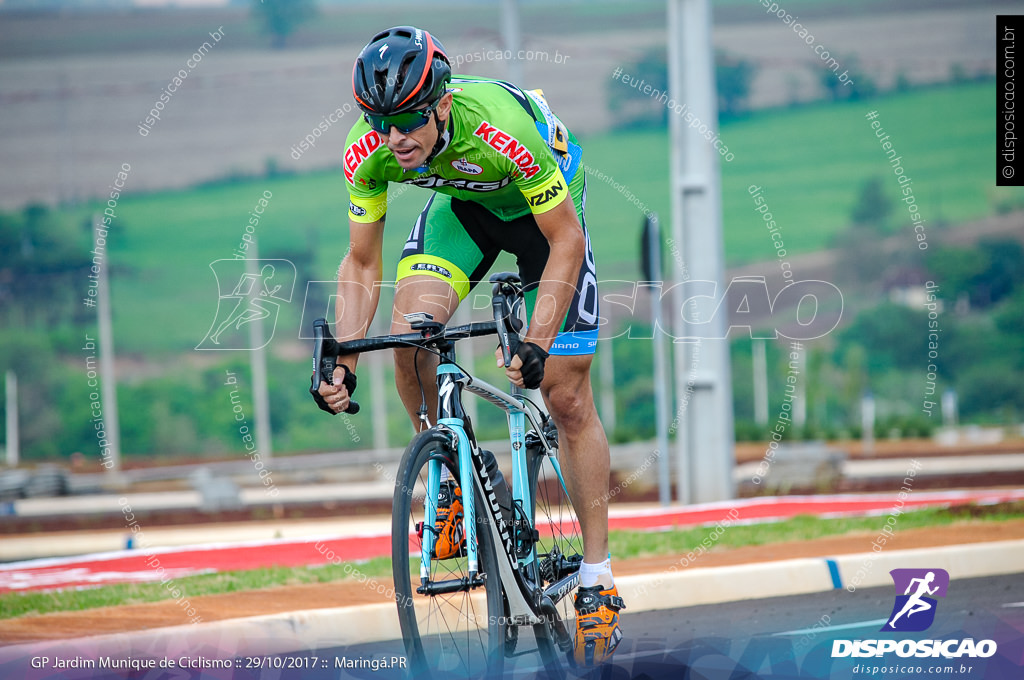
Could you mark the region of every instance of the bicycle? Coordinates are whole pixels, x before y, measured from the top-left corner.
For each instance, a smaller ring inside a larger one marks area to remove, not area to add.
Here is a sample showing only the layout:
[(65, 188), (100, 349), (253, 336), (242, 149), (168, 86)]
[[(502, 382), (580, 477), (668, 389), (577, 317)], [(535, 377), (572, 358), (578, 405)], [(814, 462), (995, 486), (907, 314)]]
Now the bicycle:
[[(404, 645), (415, 676), (497, 677), (505, 671), (507, 659), (538, 653), (546, 674), (562, 675), (562, 660), (571, 649), (575, 610), (569, 596), (578, 584), (583, 548), (579, 523), (570, 501), (557, 455), (558, 431), (546, 412), (513, 386), (510, 394), (473, 376), (456, 362), (455, 343), (466, 338), (498, 334), (506, 367), (520, 342), (522, 290), (518, 275), (506, 273), (491, 276), (493, 320), (448, 328), (424, 313), (406, 315), (413, 332), (336, 343), (324, 319), (314, 321), (314, 390), (322, 379), (331, 381), (337, 355), (404, 347), (431, 352), (440, 357), (436, 372), (438, 405), (435, 425), (427, 422), (425, 397), (419, 415), (428, 427), (415, 436), (403, 454), (395, 484), (392, 530), (392, 560), (397, 604)], [(501, 507), (486, 459), (461, 401), (466, 391), (507, 412), (512, 457), (511, 507)], [(461, 551), (455, 558), (437, 559), (434, 552), (436, 512), (443, 465), (462, 489), (465, 537)], [(521, 628), (532, 627), (537, 647), (519, 650)]]

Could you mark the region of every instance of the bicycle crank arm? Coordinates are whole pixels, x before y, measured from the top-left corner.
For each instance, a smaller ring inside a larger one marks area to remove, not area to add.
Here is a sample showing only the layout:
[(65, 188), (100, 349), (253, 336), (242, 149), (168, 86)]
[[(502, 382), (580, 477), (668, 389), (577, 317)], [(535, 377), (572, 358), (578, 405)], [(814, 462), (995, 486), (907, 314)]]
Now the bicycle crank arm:
[(548, 626), (556, 639), (556, 643), (560, 649), (564, 652), (568, 651), (572, 646), (572, 640), (562, 621), (558, 611), (553, 601), (546, 595), (542, 596), (539, 608), (546, 617)]

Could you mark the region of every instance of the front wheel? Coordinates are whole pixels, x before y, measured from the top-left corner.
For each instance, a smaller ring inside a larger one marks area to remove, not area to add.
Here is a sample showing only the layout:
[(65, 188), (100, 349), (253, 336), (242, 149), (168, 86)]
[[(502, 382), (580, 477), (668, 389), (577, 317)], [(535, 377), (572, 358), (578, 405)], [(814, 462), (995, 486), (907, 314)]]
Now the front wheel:
[[(415, 677), (443, 677), (478, 678), (499, 676), (503, 668), (506, 628), (501, 581), (482, 499), (476, 494), (476, 531), (481, 585), (456, 589), (460, 580), (468, 584), (468, 560), (464, 555), (441, 560), (432, 557), (426, 569), (428, 586), (451, 591), (422, 594), (416, 591), (421, 585), (421, 546), (434, 529), (426, 524), (427, 510), (436, 517), (437, 489), (428, 489), (429, 462), (437, 461), (458, 480), (457, 454), (448, 435), (434, 428), (416, 435), (401, 459), (394, 495), (392, 533), (392, 560), (397, 606), (405, 648)], [(459, 483), (472, 484), (472, 478), (468, 475)]]

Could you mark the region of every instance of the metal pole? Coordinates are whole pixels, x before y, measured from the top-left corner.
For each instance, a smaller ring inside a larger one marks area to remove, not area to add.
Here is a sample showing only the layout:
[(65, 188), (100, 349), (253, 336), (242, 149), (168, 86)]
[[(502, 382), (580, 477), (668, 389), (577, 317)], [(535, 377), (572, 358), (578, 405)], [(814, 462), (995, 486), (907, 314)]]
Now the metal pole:
[(665, 507), (671, 503), (668, 430), (670, 426), (669, 421), (668, 365), (665, 347), (665, 339), (661, 324), (661, 305), (662, 277), (660, 248), (661, 234), (657, 215), (653, 214), (649, 217), (648, 246), (652, 268), (651, 274), (654, 280), (649, 287), (652, 325), (654, 358), (654, 389), (659, 478), (659, 503)]
[[(250, 360), (253, 384), (254, 421), (257, 448), (264, 460), (269, 461), (272, 456), (272, 441), (265, 352), (262, 319), (257, 317), (249, 323), (249, 341), (251, 353)], [(253, 283), (249, 291), (250, 300), (259, 300), (260, 286), (257, 281), (263, 282), (256, 270), (258, 258), (258, 239), (254, 233), (249, 252), (250, 257), (246, 259), (246, 271)]]
[[(669, 117), (670, 146), (671, 204), (672, 217), (671, 228), (673, 241), (679, 251), (672, 283), (674, 292), (671, 323), (675, 369), (674, 394), (679, 423), (676, 435), (676, 501), (681, 504), (690, 503), (690, 484), (689, 480), (690, 458), (689, 434), (686, 421), (683, 417), (683, 405), (688, 398), (687, 375), (690, 364), (689, 345), (680, 341), (686, 334), (686, 325), (683, 316), (686, 297), (682, 284), (690, 278), (685, 263), (686, 253), (682, 218), (683, 198), (676, 184), (684, 174), (684, 160), (678, 151), (683, 143), (682, 119), (670, 112)], [(669, 89), (676, 98), (683, 92), (682, 51), (683, 30), (682, 19), (682, 10), (678, 0), (668, 0), (668, 65)]]
[[(806, 389), (808, 378), (806, 374), (807, 368), (807, 349), (801, 344), (800, 349), (796, 350), (798, 357), (797, 362), (798, 366), (798, 370), (801, 374), (796, 382), (795, 389), (793, 415), (793, 422), (794, 428), (804, 428), (806, 424), (807, 408)], [(794, 433), (799, 437), (803, 433)]]
[[(668, 0), (669, 41), (670, 127), (672, 171), (673, 236), (688, 264), (688, 277), (696, 281), (713, 281), (721, 295), (725, 290), (718, 152), (699, 131), (684, 123), (687, 112), (708, 130), (717, 130), (717, 118), (710, 8), (708, 0)], [(701, 333), (708, 338), (697, 347), (679, 340), (698, 333), (689, 331), (694, 320), (688, 309), (684, 318), (683, 302), (688, 298), (680, 284), (673, 313), (676, 338), (676, 395), (679, 405), (686, 396), (690, 401), (685, 413), (685, 428), (677, 439), (681, 483), (688, 477), (688, 494), (680, 490), (680, 500), (704, 502), (733, 498), (734, 441), (729, 353), (726, 337), (727, 320), (724, 315), (711, 316), (716, 300), (693, 305), (702, 319), (709, 319)], [(699, 371), (688, 371), (694, 351), (699, 352)], [(692, 394), (686, 394), (686, 385), (693, 378)], [(680, 262), (678, 283), (684, 279), (683, 266)]]
[(863, 394), (861, 401), (862, 431), (862, 450), (865, 455), (873, 455), (874, 450), (875, 401), (870, 389)]
[(609, 434), (615, 431), (616, 427), (615, 386), (613, 348), (613, 339), (609, 338), (602, 345), (601, 350), (598, 354), (600, 383), (600, 404), (601, 420), (605, 429)]
[[(97, 286), (97, 305), (101, 392), (106, 438), (109, 444), (111, 466), (107, 471), (116, 474), (121, 470), (121, 458), (115, 370), (109, 282), (109, 259), (104, 249), (99, 267)], [(97, 213), (94, 217), (94, 230), (101, 225), (101, 216)]]
[(754, 415), (756, 424), (763, 426), (768, 424), (768, 398), (766, 348), (764, 339), (753, 339), (753, 370), (754, 392)]
[(77, 197), (75, 182), (76, 175), (74, 164), (74, 139), (70, 131), (69, 114), (71, 91), (67, 72), (63, 69), (58, 76), (59, 94), (58, 98), (59, 124), (62, 144), (60, 156), (57, 187), (57, 199), (59, 204), (73, 203)]
[(521, 48), (521, 38), (520, 21), (517, 0), (502, 0), (502, 12), (501, 25), (503, 41), (506, 49), (510, 51), (512, 58), (507, 61), (507, 77), (510, 82), (516, 85), (523, 85), (523, 63), (518, 58), (518, 54)]
[(941, 405), (943, 425), (947, 427), (955, 427), (958, 423), (958, 417), (957, 394), (955, 390), (951, 388), (947, 388), (944, 392), (941, 401)]
[(6, 454), (6, 464), (11, 467), (15, 467), (19, 464), (20, 450), (20, 440), (18, 416), (17, 391), (17, 377), (13, 370), (7, 370), (5, 376), (5, 396), (6, 410), (5, 414), (6, 428), (6, 440), (5, 444)]

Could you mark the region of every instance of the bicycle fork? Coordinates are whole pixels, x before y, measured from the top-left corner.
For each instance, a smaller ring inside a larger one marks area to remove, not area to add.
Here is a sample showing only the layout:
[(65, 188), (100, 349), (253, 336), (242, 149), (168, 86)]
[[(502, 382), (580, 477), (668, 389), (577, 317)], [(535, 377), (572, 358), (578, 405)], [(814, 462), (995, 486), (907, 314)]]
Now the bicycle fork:
[[(430, 565), (437, 540), (433, 527), (437, 519), (437, 500), (440, 493), (441, 477), (441, 462), (434, 457), (427, 462), (427, 489), (423, 499), (423, 540), (420, 545), (420, 580), (426, 590), (437, 592), (450, 592), (450, 590), (462, 590), (453, 586), (429, 585), (430, 575)], [(468, 577), (466, 586), (476, 586), (483, 582), (479, 580), (480, 560), (476, 542), (476, 489), (472, 483), (459, 483), (462, 493), (463, 515), (463, 527), (466, 533), (465, 538)], [(462, 419), (458, 418), (442, 418), (437, 424), (450, 431), (456, 444), (459, 470), (467, 471), (460, 474), (461, 482), (467, 481), (466, 472), (473, 470), (473, 455)]]

